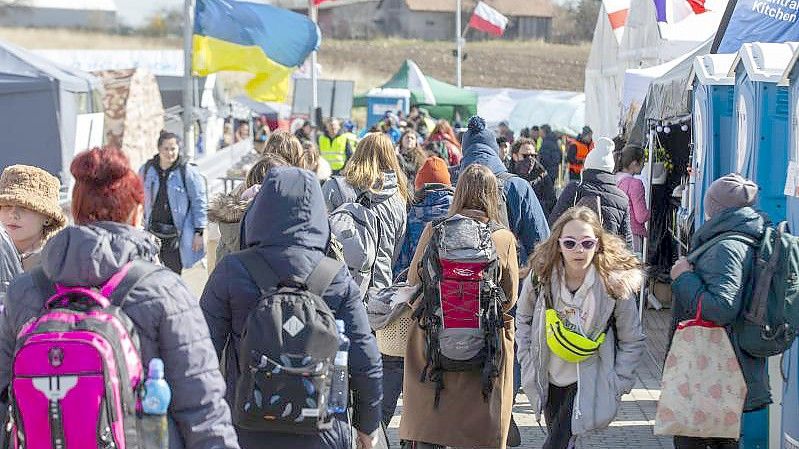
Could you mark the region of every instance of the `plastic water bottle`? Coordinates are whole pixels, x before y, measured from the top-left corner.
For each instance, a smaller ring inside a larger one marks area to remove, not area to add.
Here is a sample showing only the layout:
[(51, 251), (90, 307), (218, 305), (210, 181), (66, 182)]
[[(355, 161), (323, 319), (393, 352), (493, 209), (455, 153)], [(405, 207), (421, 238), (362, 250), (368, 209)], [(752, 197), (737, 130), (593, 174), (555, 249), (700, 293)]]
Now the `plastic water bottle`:
[(148, 377), (145, 383), (145, 394), (142, 402), (141, 435), (145, 449), (169, 449), (169, 438), (167, 418), (167, 413), (171, 398), (171, 390), (164, 378), (164, 362), (158, 358), (154, 358), (149, 361)]
[(338, 329), (340, 342), (338, 351), (337, 351), (332, 372), (331, 393), (328, 408), (329, 413), (344, 413), (347, 409), (349, 391), (348, 384), (348, 357), (350, 341), (345, 334), (345, 323), (341, 320), (336, 320), (336, 324)]

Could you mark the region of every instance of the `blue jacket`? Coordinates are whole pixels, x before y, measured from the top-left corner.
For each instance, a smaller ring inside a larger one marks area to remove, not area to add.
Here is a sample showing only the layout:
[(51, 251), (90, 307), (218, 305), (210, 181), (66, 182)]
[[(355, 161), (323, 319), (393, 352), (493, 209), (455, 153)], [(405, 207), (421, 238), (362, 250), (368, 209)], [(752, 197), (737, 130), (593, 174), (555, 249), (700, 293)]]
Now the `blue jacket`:
[[(255, 247), (280, 277), (305, 279), (324, 256), (330, 234), (325, 204), (317, 178), (310, 172), (292, 167), (272, 168), (244, 219), (246, 247)], [(366, 311), (359, 290), (346, 268), (342, 269), (323, 296), (337, 318), (345, 321), (347, 335), (351, 342), (349, 358), (350, 385), (355, 394), (353, 425), (366, 434), (378, 429), (381, 419), (382, 383), (382, 369), (381, 358), (369, 325)], [(241, 262), (232, 253), (220, 261), (207, 283), (201, 299), (201, 306), (211, 332), (211, 336), (220, 357), (224, 350), (229, 402), (234, 396), (238, 370), (237, 355), (242, 332), (248, 315), (260, 297), (258, 289)], [(317, 437), (271, 433), (238, 431), (241, 448), (310, 449), (346, 449), (351, 439), (350, 427), (342, 419), (336, 420), (334, 428), (321, 434)]]
[(409, 267), (417, 247), (421, 235), (427, 223), (443, 217), (448, 213), (453, 197), (453, 191), (452, 187), (439, 184), (428, 184), (421, 190), (417, 192), (415, 200), (408, 213), (406, 233), (401, 249), (393, 268), (395, 277)]
[[(205, 180), (195, 166), (187, 164), (185, 172), (186, 176), (185, 187), (179, 169), (172, 170), (167, 180), (168, 190), (168, 197), (174, 223), (180, 231), (180, 249), (181, 261), (184, 268), (191, 268), (205, 256), (205, 248), (197, 252), (192, 250), (193, 239), (196, 229), (205, 229), (207, 225), (207, 200)], [(148, 223), (160, 182), (156, 168), (152, 165), (145, 174), (146, 163), (140, 170), (140, 175), (144, 183), (145, 195), (145, 208), (144, 222)]]
[[(532, 253), (537, 243), (548, 238), (550, 233), (548, 223), (539, 201), (529, 183), (520, 177), (515, 176), (504, 183), (504, 190), (510, 229), (516, 237), (520, 244), (518, 253), (520, 266), (525, 264)], [(464, 156), (460, 164), (461, 171), (471, 164), (480, 164), (488, 167), (495, 175), (507, 171), (496, 150), (491, 146), (478, 142), (472, 142), (464, 136), (463, 146), (464, 150)]]

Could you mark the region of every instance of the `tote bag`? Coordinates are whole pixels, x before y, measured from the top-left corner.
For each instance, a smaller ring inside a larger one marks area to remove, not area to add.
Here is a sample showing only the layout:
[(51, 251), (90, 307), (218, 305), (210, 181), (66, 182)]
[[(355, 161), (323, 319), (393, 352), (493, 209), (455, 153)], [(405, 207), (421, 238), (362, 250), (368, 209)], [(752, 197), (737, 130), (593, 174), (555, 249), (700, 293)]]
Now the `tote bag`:
[(740, 435), (741, 418), (747, 389), (737, 358), (724, 328), (701, 318), (701, 299), (695, 319), (680, 322), (673, 338), (664, 369), (661, 388), (661, 396), (657, 409), (654, 430), (655, 435), (675, 435), (693, 437), (738, 439)]

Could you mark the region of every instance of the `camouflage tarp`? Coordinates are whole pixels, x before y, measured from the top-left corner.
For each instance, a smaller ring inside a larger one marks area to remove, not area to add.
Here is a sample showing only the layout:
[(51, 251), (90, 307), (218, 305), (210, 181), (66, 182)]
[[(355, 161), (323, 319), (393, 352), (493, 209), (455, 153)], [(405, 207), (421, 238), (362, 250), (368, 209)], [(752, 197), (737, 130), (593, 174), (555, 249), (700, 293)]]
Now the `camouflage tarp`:
[(103, 100), (105, 115), (104, 135), (106, 144), (118, 146), (129, 156), (133, 167), (140, 166), (157, 151), (157, 139), (164, 126), (164, 112), (161, 96), (155, 77), (150, 73), (142, 69), (130, 69), (92, 72), (103, 81), (105, 92)]

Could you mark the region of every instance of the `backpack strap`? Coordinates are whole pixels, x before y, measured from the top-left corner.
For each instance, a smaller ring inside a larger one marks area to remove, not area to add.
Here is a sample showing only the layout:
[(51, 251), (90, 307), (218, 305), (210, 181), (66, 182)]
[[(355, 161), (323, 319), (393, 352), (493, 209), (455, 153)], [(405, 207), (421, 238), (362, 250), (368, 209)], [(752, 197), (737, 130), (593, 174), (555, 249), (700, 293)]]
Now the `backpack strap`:
[[(781, 262), (783, 249), (782, 244), (782, 238), (783, 234), (787, 233), (787, 222), (784, 221), (779, 223), (772, 234), (774, 237), (774, 243), (773, 250), (768, 261), (765, 262), (765, 269), (761, 270), (759, 276), (755, 281), (755, 288), (752, 297), (753, 305), (750, 311), (745, 312), (745, 318), (759, 325), (765, 324), (766, 320), (769, 290), (771, 286), (774, 275), (777, 271), (777, 265)], [(755, 266), (757, 266), (758, 262), (756, 257)], [(765, 234), (768, 239), (770, 234)]]
[(336, 276), (345, 265), (341, 262), (328, 257), (323, 257), (319, 262), (319, 263), (310, 274), (306, 280), (305, 283), (309, 291), (320, 297), (322, 297), (324, 293), (332, 283)]
[(123, 305), (129, 294), (141, 281), (150, 275), (158, 271), (166, 270), (166, 268), (141, 260), (136, 260), (131, 262), (129, 267), (123, 278), (119, 282), (116, 286), (112, 288), (107, 296), (111, 303), (119, 307)]
[(49, 298), (55, 295), (56, 291), (55, 284), (51, 281), (49, 279), (44, 272), (43, 268), (40, 266), (38, 266), (33, 269), (30, 272), (34, 284), (44, 298)]
[(754, 247), (758, 242), (750, 236), (733, 231), (720, 234), (691, 251), (687, 258), (688, 262), (693, 264), (700, 257), (712, 247), (724, 240), (733, 240), (741, 242)]
[(256, 285), (262, 293), (271, 289), (278, 285), (280, 280), (274, 272), (267, 260), (258, 253), (255, 248), (252, 248), (234, 253), (235, 257), (239, 259), (252, 279), (255, 281)]

